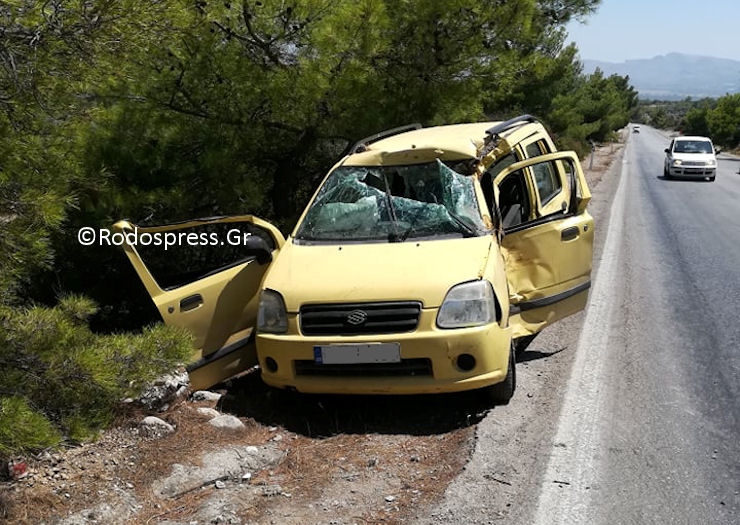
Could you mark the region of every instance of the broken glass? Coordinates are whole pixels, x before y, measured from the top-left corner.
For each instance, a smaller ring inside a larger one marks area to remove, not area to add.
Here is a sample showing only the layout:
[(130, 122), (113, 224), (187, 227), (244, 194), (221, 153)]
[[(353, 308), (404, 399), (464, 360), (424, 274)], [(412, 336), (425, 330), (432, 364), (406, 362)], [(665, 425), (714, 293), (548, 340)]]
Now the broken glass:
[(404, 166), (342, 166), (333, 171), (318, 193), (298, 231), (297, 238), (305, 240), (351, 241), (376, 240), (401, 241), (408, 238), (458, 234), (463, 236), (478, 235), (486, 230), (480, 214), (472, 178), (458, 173), (438, 160), (432, 163)]

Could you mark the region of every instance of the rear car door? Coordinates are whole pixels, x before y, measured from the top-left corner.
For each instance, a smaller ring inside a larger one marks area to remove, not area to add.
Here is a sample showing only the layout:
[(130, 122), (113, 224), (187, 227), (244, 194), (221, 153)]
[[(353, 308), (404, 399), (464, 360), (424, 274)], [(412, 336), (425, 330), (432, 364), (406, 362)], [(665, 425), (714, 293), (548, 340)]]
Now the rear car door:
[(196, 389), (206, 388), (253, 366), (257, 363), (254, 336), (261, 283), (272, 261), (286, 240), (274, 225), (253, 216), (241, 216), (198, 219), (170, 225), (140, 227), (123, 220), (113, 226), (115, 232), (125, 234), (124, 251), (166, 324), (185, 328), (193, 334), (196, 350), (188, 367), (192, 387)]
[(509, 322), (515, 338), (536, 333), (551, 323), (584, 309), (587, 301), (592, 264), (593, 220), (586, 210), (591, 195), (575, 152), (558, 152), (538, 156), (511, 165), (496, 175), (494, 182), (505, 235), (501, 244), (505, 261), (510, 298), (510, 313)]

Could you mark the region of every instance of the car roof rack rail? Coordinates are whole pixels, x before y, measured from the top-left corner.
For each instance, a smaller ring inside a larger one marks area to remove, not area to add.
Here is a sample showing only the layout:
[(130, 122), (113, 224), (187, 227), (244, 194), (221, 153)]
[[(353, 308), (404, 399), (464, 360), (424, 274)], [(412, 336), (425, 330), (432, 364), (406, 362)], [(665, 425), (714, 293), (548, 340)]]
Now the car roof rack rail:
[(414, 123), (394, 128), (383, 131), (364, 138), (354, 143), (348, 150), (350, 154), (362, 152), (366, 150), (367, 146), (382, 139), (386, 138), (409, 131), (417, 130), (422, 128), (421, 123)]
[(494, 137), (502, 133), (523, 123), (533, 123), (538, 121), (533, 115), (525, 114), (500, 123), (486, 130), (486, 134)]

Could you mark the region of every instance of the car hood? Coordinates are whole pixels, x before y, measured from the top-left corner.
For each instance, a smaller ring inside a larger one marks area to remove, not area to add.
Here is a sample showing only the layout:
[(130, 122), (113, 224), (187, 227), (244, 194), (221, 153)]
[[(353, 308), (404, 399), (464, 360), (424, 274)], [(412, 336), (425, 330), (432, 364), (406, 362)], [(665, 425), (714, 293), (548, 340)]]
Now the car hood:
[(333, 303), (419, 300), (425, 308), (440, 306), (449, 288), (458, 283), (481, 278), (495, 237), (489, 236), (454, 239), (363, 244), (301, 245), (289, 240), (276, 256), (262, 286), (279, 292), (283, 295), (288, 312), (297, 312), (303, 303)]
[(691, 161), (706, 162), (711, 160), (715, 160), (715, 155), (710, 153), (699, 154), (697, 153), (677, 153), (673, 152), (672, 156), (674, 160), (681, 160), (682, 162)]

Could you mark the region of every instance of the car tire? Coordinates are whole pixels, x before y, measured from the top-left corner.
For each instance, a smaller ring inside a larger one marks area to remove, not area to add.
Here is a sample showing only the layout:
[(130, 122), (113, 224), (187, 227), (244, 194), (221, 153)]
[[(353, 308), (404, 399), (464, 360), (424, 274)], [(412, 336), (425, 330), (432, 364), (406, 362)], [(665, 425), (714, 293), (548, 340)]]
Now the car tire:
[(713, 182), (715, 181), (715, 177), (710, 177), (708, 178), (707, 179), (708, 182)]
[(496, 405), (507, 405), (512, 397), (516, 388), (515, 348), (512, 341), (509, 353), (509, 360), (506, 378), (502, 382), (483, 388), (482, 392), (486, 401), (491, 404)]
[(663, 173), (664, 179), (670, 179), (671, 177), (669, 172), (666, 166), (664, 164), (664, 168)]
[(513, 340), (513, 343), (516, 357), (523, 354), (534, 339), (537, 334), (521, 337)]
[(270, 386), (268, 384), (266, 395), (267, 393), (266, 399), (262, 400), (277, 407), (284, 406), (294, 406), (297, 401), (297, 395), (296, 391), (289, 389)]

